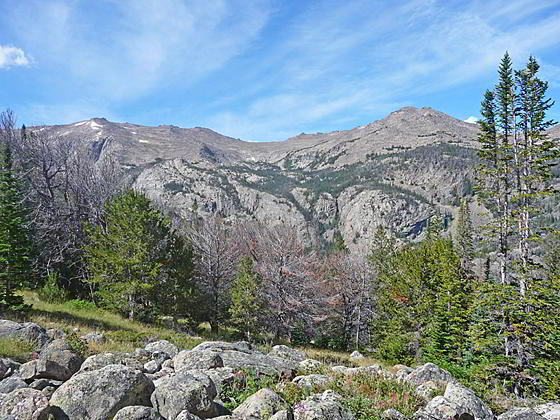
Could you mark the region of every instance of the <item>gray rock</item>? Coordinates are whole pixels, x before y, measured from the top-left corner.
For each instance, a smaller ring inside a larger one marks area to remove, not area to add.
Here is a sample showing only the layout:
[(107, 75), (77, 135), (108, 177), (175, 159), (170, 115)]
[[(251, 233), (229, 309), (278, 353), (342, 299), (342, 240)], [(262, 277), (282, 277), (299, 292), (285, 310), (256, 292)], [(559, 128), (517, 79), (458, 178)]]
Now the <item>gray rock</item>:
[(326, 386), (332, 379), (332, 378), (326, 375), (315, 374), (305, 375), (295, 377), (292, 382), (301, 388), (305, 388), (311, 390), (315, 388)]
[(76, 373), (80, 368), (84, 360), (81, 356), (74, 352), (68, 343), (63, 339), (56, 339), (44, 347), (41, 351), (39, 357), (40, 360), (50, 360), (64, 367), (72, 374)]
[(213, 407), (213, 401), (217, 394), (215, 386), (211, 379), (206, 375), (201, 372), (195, 371), (187, 371), (183, 370), (174, 375), (163, 378), (156, 388), (151, 397), (152, 406), (168, 420), (174, 420), (182, 411), (186, 410), (202, 418), (207, 418), (211, 415)]
[(449, 382), (445, 391), (444, 396), (447, 400), (465, 408), (468, 413), (474, 416), (476, 420), (494, 420), (494, 415), (491, 410), (480, 398), (475, 395), (473, 391), (458, 384), (453, 382)]
[(150, 405), (150, 396), (154, 389), (153, 383), (142, 373), (121, 365), (108, 365), (97, 370), (78, 374), (74, 376), (57, 389), (50, 400), (50, 404), (58, 409), (57, 413), (61, 418), (80, 419), (102, 420), (111, 418), (123, 407), (135, 405)]
[(416, 387), (416, 394), (423, 398), (427, 400), (432, 398), (437, 390), (440, 389), (440, 385), (436, 382), (432, 381), (428, 381)]
[(281, 410), (279, 411), (271, 417), (270, 416), (269, 420), (294, 420), (294, 418), (293, 413), (291, 409), (287, 409), (285, 410)]
[(216, 368), (223, 367), (224, 363), (221, 356), (216, 351), (208, 350), (192, 351), (184, 350), (177, 354), (173, 359), (174, 367), (176, 371), (184, 370), (203, 369), (207, 370)]
[[(186, 410), (183, 410), (176, 418), (176, 420), (201, 420), (200, 417), (197, 416), (191, 413)], [(219, 419), (219, 417), (216, 417), (215, 420)], [(226, 416), (229, 417), (231, 416)]]
[(496, 420), (543, 420), (546, 418), (539, 414), (534, 410), (530, 408), (514, 408), (498, 416)]
[(35, 389), (40, 391), (48, 386), (51, 386), (51, 384), (49, 380), (47, 379), (36, 379), (38, 380), (34, 380), (30, 385), (29, 383), (29, 388)]
[(102, 344), (108, 341), (104, 334), (95, 332), (91, 332), (89, 333), (81, 336), (80, 338), (86, 342), (88, 343), (95, 344)]
[(392, 420), (407, 420), (406, 416), (399, 411), (393, 408), (391, 408), (386, 410), (382, 413), (382, 417), (383, 419)]
[(173, 359), (168, 359), (162, 362), (162, 368), (167, 368), (174, 369), (174, 364)]
[[(12, 360), (8, 358), (0, 358), (0, 365), (4, 367), (3, 370), (3, 375), (0, 374), (0, 379), (6, 378), (11, 376), (15, 373), (19, 371), (21, 364)], [(3, 369), (1, 368), (0, 368), (1, 371)]]
[(289, 347), (284, 345), (275, 345), (272, 349), (268, 354), (269, 356), (273, 356), (291, 360), (298, 362), (305, 360), (307, 358), (304, 352)]
[(0, 394), (0, 419), (8, 418), (11, 416), (18, 420), (47, 420), (50, 410), (48, 398), (39, 391), (29, 388), (21, 388), (13, 391), (7, 394)]
[(440, 381), (443, 382), (448, 382), (452, 380), (451, 374), (447, 371), (443, 369), (432, 363), (427, 363), (415, 369), (405, 377), (405, 381), (418, 385), (430, 381), (436, 382)]
[(436, 396), (422, 409), (418, 410), (413, 417), (416, 420), (430, 418), (440, 420), (448, 420), (467, 412), (469, 411), (464, 407), (454, 402), (448, 400), (442, 396)]
[(152, 360), (144, 364), (144, 370), (146, 373), (153, 374), (160, 370), (161, 368), (161, 363), (155, 360)]
[(48, 386), (41, 390), (41, 393), (47, 397), (50, 401), (50, 399), (54, 393), (56, 391), (57, 387), (52, 386)]
[(335, 367), (331, 367), (331, 370), (336, 373), (345, 374), (348, 370), (349, 368), (345, 366), (333, 366)]
[(66, 334), (63, 330), (59, 329), (47, 329), (47, 334), (50, 340), (62, 339), (63, 338), (67, 335)]
[(147, 373), (146, 374), (147, 377), (154, 382), (154, 386), (156, 386), (156, 388), (163, 378), (174, 374), (175, 373), (173, 369), (165, 368), (163, 368), (153, 374)]
[(160, 340), (155, 342), (149, 343), (144, 347), (148, 352), (153, 353), (157, 351), (162, 352), (168, 354), (169, 358), (174, 358), (179, 352), (178, 347), (166, 340)]
[(28, 387), (27, 383), (22, 380), (21, 378), (13, 377), (9, 377), (0, 381), (0, 394), (7, 394), (17, 389), (24, 388)]
[(294, 420), (355, 420), (354, 415), (347, 409), (342, 406), (340, 396), (332, 391), (328, 390), (320, 394), (315, 394), (296, 404), (293, 410)]
[(0, 338), (10, 338), (29, 342), (35, 344), (37, 350), (41, 349), (49, 340), (49, 338), (46, 330), (36, 324), (28, 322), (23, 324), (8, 320), (0, 320)]
[(249, 397), (233, 411), (232, 415), (245, 419), (252, 419), (256, 420), (267, 419), (278, 411), (286, 408), (288, 404), (277, 394), (273, 391), (265, 387)]
[(379, 364), (375, 364), (368, 366), (364, 366), (353, 368), (348, 368), (344, 374), (351, 375), (361, 374), (363, 375), (378, 376), (376, 375), (387, 377), (385, 376), (389, 376), (389, 373), (383, 369)]
[(207, 375), (211, 378), (215, 385), (218, 397), (222, 397), (222, 392), (225, 386), (230, 385), (235, 381), (236, 373), (234, 369), (226, 367), (222, 368), (218, 368), (209, 370), (203, 370), (202, 372)]
[(150, 407), (140, 406), (129, 406), (121, 409), (117, 412), (113, 420), (166, 420), (156, 410)]
[(357, 360), (364, 359), (364, 357), (358, 350), (354, 351), (350, 354), (350, 358), (354, 360)]
[(87, 358), (81, 365), (80, 372), (88, 372), (100, 369), (106, 366), (114, 364), (121, 364), (125, 358), (123, 355), (110, 353), (101, 353), (99, 354), (93, 355)]
[[(179, 415), (174, 419), (177, 420), (201, 420), (200, 417), (193, 415), (195, 414), (190, 413), (186, 410), (184, 410), (179, 413)], [(216, 420), (222, 417), (214, 417), (215, 420)], [(231, 416), (226, 416), (229, 417)]]
[(560, 420), (560, 404), (556, 403), (545, 403), (547, 404), (542, 404), (535, 407), (534, 406), (534, 410), (539, 414), (544, 417), (548, 420)]
[[(230, 343), (220, 342), (206, 342), (198, 345), (191, 351), (212, 350), (219, 354), (223, 361), (223, 366), (238, 369), (252, 370), (256, 372), (274, 375), (279, 374), (291, 375), (294, 369), (297, 368), (298, 363), (294, 361), (273, 356), (266, 355), (252, 348), (250, 344), (245, 342)], [(174, 369), (178, 370), (177, 364)]]
[(20, 377), (24, 380), (29, 381), (42, 378), (60, 380), (64, 381), (70, 378), (73, 374), (66, 368), (53, 361), (47, 360), (42, 360), (33, 360), (22, 365), (21, 366), (19, 371)]
[(1, 358), (0, 360), (0, 380), (1, 380), (8, 376), (7, 373), (9, 368), (4, 362)]
[(323, 365), (323, 363), (314, 359), (306, 359), (298, 363), (298, 368), (304, 370), (310, 371), (315, 370), (319, 368)]

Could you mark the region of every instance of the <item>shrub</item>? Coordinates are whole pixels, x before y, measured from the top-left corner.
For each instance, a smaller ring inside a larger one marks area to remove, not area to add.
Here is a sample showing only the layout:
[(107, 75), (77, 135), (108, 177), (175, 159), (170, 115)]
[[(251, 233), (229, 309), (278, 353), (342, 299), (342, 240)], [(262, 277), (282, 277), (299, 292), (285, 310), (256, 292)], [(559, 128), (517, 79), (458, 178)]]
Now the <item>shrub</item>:
[(55, 272), (50, 272), (44, 285), (38, 292), (39, 298), (43, 301), (49, 303), (60, 303), (64, 302), (67, 298), (67, 293), (63, 288), (58, 285), (58, 274)]

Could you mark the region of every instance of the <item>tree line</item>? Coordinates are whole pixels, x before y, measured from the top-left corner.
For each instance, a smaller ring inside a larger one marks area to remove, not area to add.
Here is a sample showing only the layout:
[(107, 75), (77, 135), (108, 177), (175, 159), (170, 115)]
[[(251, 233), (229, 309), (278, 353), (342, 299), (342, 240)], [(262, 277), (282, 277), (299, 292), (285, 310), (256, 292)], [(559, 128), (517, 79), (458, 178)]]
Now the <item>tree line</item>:
[[(445, 234), (437, 217), (429, 222), (424, 241), (406, 245), (382, 226), (377, 230), (369, 256), (351, 255), (339, 234), (334, 236), (330, 249), (319, 249), (302, 241), (303, 235), (289, 225), (268, 225), (254, 220), (231, 223), (216, 216), (201, 218), (194, 208), (191, 220), (173, 223), (141, 192), (128, 189), (117, 162), (109, 156), (93, 153), (89, 144), (51, 135), (47, 130), (16, 129), (14, 115), (7, 111), (0, 115), (0, 306), (18, 308), (23, 302), (14, 291), (22, 287), (37, 287), (50, 299), (84, 298), (136, 320), (153, 321), (168, 319), (175, 328), (193, 329), (205, 321), (215, 333), (233, 330), (244, 339), (287, 340), (294, 344), (310, 344), (337, 349), (361, 348), (391, 362), (413, 363), (433, 360), (483, 392), (508, 391), (520, 396), (538, 395), (557, 399), (560, 393), (560, 234), (538, 224), (545, 199), (554, 194), (552, 171), (560, 156), (557, 140), (548, 138), (545, 131), (554, 124), (545, 117), (553, 102), (546, 97), (547, 83), (537, 78), (539, 67), (533, 57), (522, 70), (514, 71), (507, 53), (500, 64), (498, 85), (485, 93), (481, 106), (479, 165), (476, 169), (475, 194), (489, 213), (481, 234), (475, 236), (467, 199), (461, 200), (454, 237)], [(484, 261), (483, 270), (475, 269), (476, 260)]]

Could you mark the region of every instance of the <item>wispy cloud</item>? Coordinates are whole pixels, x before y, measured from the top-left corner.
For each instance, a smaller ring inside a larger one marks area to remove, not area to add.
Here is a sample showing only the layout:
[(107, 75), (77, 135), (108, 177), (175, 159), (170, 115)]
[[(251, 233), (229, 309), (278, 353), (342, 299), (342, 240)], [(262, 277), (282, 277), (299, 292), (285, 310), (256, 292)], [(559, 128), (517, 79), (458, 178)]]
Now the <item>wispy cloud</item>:
[(4, 68), (8, 68), (16, 66), (28, 66), (30, 63), (30, 61), (22, 49), (12, 46), (5, 45), (0, 45), (0, 69)]

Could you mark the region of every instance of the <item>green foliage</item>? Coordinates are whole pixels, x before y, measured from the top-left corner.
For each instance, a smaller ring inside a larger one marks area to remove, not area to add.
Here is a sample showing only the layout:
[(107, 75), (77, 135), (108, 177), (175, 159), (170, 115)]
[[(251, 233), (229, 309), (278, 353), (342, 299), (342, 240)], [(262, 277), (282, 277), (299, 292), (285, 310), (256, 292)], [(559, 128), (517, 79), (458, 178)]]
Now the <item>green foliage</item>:
[(21, 363), (25, 363), (31, 359), (31, 354), (35, 349), (35, 344), (30, 342), (21, 340), (2, 337), (0, 340), (0, 357), (6, 357), (12, 359)]
[(72, 350), (74, 352), (81, 356), (82, 358), (86, 358), (90, 355), (89, 352), (88, 346), (86, 342), (80, 338), (78, 336), (75, 332), (71, 332), (64, 337), (64, 339), (69, 346)]
[(80, 311), (94, 311), (98, 308), (97, 307), (94, 302), (78, 299), (73, 299), (65, 302), (65, 305), (70, 308)]
[(245, 334), (247, 338), (259, 333), (263, 325), (262, 324), (263, 317), (266, 306), (262, 296), (262, 281), (259, 274), (255, 271), (253, 262), (250, 257), (244, 257), (240, 264), (237, 276), (234, 281), (231, 292), (232, 303), (229, 310), (231, 317), (230, 321), (237, 329)]
[(67, 300), (67, 293), (65, 289), (59, 286), (58, 281), (58, 274), (55, 272), (50, 272), (45, 283), (42, 288), (38, 292), (39, 298), (44, 301), (50, 303), (61, 303)]
[(226, 408), (233, 410), (239, 406), (244, 401), (259, 390), (265, 388), (269, 388), (274, 389), (275, 384), (281, 381), (279, 377), (260, 374), (253, 371), (239, 371), (232, 382), (225, 385), (222, 391), (222, 400)]
[(149, 319), (158, 314), (169, 314), (173, 316), (188, 315), (195, 307), (193, 300), (195, 290), (192, 274), (192, 250), (171, 229), (170, 222), (162, 216), (160, 212), (153, 208), (147, 197), (135, 191), (127, 191), (106, 204), (104, 225), (95, 226), (89, 225), (86, 230), (89, 236), (89, 242), (85, 249), (89, 275), (88, 281), (104, 305), (110, 309), (128, 314), (130, 319)]
[(23, 198), (18, 181), (13, 169), (11, 150), (9, 144), (0, 144), (0, 308), (5, 307), (13, 309), (20, 308), (24, 300), (13, 292), (30, 284), (32, 277), (30, 262), (30, 248), (29, 233), (26, 227), (27, 219), (27, 212), (23, 205)]

